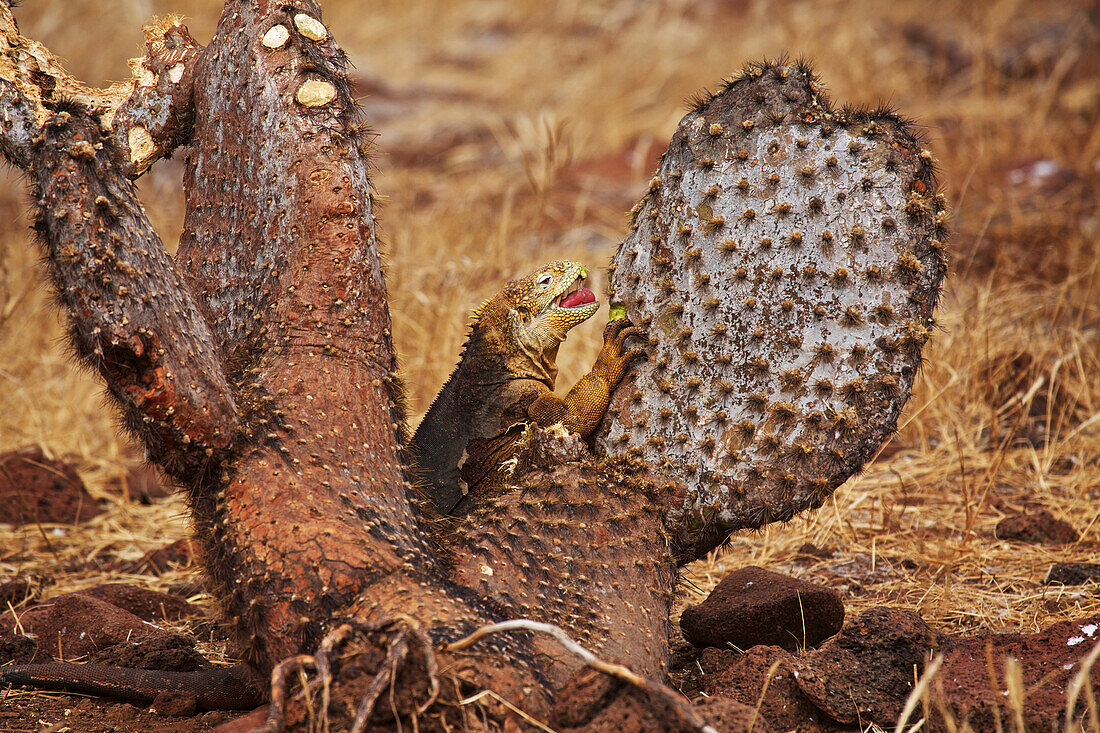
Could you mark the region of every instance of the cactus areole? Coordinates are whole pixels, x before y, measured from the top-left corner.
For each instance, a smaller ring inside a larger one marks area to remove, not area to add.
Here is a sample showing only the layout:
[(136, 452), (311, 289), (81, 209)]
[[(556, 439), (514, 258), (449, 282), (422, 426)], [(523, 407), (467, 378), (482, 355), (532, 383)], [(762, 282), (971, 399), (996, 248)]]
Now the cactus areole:
[(635, 454), (686, 484), (683, 501), (668, 511), (666, 520), (679, 561), (694, 559), (724, 541), (733, 530), (759, 527), (817, 506), (867, 461), (896, 429), (899, 413), (909, 397), (946, 267), (942, 243), (946, 216), (929, 155), (908, 123), (889, 111), (833, 110), (814, 75), (803, 65), (753, 65), (717, 93), (701, 98), (681, 121), (648, 192), (632, 213), (632, 230), (615, 255), (611, 269), (612, 303), (650, 334), (649, 355), (620, 386), (596, 439), (606, 455)]

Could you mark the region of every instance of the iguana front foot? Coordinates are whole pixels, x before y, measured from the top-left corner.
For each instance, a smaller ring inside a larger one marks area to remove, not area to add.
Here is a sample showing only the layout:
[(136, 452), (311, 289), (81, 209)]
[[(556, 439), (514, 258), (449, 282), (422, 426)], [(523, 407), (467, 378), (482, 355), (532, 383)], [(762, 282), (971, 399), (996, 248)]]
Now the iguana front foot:
[[(624, 317), (607, 323), (603, 333), (604, 343), (590, 372), (579, 380), (562, 401), (565, 410), (560, 419), (566, 429), (587, 438), (594, 432), (606, 412), (611, 394), (625, 376), (632, 361), (646, 353), (639, 346), (623, 352), (626, 338), (641, 336), (643, 331)], [(549, 406), (539, 404), (544, 400), (556, 399), (550, 394), (535, 401), (530, 410), (532, 418), (541, 425), (553, 424), (540, 418), (540, 413)]]

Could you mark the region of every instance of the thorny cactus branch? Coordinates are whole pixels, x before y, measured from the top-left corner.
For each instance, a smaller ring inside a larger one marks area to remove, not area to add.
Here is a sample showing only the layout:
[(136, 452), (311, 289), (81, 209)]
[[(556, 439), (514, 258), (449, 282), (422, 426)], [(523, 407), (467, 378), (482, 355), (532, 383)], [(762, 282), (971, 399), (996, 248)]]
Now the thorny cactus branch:
[(26, 108), (17, 119), (5, 119), (9, 126), (0, 142), (4, 153), (14, 165), (25, 169), (29, 163), (27, 155), (35, 133), (59, 105), (78, 103), (94, 113), (105, 132), (126, 155), (120, 164), (127, 175), (136, 177), (147, 170), (154, 162), (188, 140), (192, 118), (190, 91), (195, 60), (201, 50), (176, 17), (172, 16), (145, 27), (146, 55), (129, 61), (132, 78), (103, 89), (89, 88), (66, 73), (59, 59), (43, 45), (20, 35), (8, 0), (0, 0), (0, 77), (14, 87)]
[[(78, 348), (98, 368), (123, 407), (127, 423), (146, 443), (153, 457), (189, 488), (198, 531), (247, 658), (262, 670), (313, 642), (331, 609), (345, 606), (373, 581), (400, 587), (430, 585), (420, 574), (434, 574), (435, 556), (410, 502), (399, 454), (400, 409), (385, 290), (375, 245), (367, 167), (339, 50), (320, 21), (316, 4), (230, 3), (210, 48), (202, 50), (172, 21), (150, 32), (150, 57), (135, 63), (135, 80), (104, 92), (90, 91), (67, 76), (47, 49), (18, 35), (8, 6), (0, 8), (3, 152), (38, 183), (39, 225), (59, 294), (73, 320)], [(140, 121), (154, 155), (190, 140), (185, 234), (174, 264), (153, 233), (126, 177), (149, 163), (149, 145), (130, 146)]]
[(215, 349), (211, 332), (121, 170), (125, 164), (97, 122), (75, 103), (68, 110), (51, 114), (39, 125), (25, 88), (0, 77), (0, 105), (4, 118), (0, 135), (6, 157), (23, 167), (33, 181), (38, 214), (36, 226), (43, 242), (58, 297), (71, 319), (73, 342), (80, 357), (97, 369), (121, 406), (127, 425), (144, 439), (153, 459), (182, 481), (200, 477), (234, 442), (240, 417)]
[[(108, 387), (123, 409), (125, 423), (145, 440), (151, 457), (179, 480), (190, 481), (210, 470), (236, 440), (239, 414), (209, 328), (124, 175), (147, 168), (154, 156), (145, 141), (163, 153), (182, 140), (190, 94), (182, 90), (198, 47), (172, 19), (147, 29), (148, 56), (130, 61), (135, 78), (103, 90), (89, 89), (65, 73), (58, 59), (45, 47), (20, 35), (7, 2), (0, 4), (0, 152), (32, 178), (39, 215), (35, 226), (42, 237), (59, 300), (71, 317), (76, 352), (103, 375)], [(147, 130), (154, 129), (166, 142), (158, 147)], [(164, 96), (152, 93), (162, 76)], [(129, 144), (141, 139), (140, 152)], [(170, 65), (174, 72), (158, 74)]]
[(650, 361), (638, 365), (619, 386), (596, 441), (608, 455), (635, 454), (661, 470), (684, 479), (688, 489), (665, 516), (675, 551), (681, 563), (700, 557), (739, 529), (762, 527), (818, 505), (863, 465), (895, 430), (899, 413), (909, 397), (945, 272), (945, 201), (937, 192), (932, 158), (911, 123), (889, 110), (835, 109), (808, 66), (781, 63), (752, 65), (717, 93), (704, 95), (681, 122), (648, 191), (632, 212), (632, 230), (612, 260), (613, 301), (651, 335)]

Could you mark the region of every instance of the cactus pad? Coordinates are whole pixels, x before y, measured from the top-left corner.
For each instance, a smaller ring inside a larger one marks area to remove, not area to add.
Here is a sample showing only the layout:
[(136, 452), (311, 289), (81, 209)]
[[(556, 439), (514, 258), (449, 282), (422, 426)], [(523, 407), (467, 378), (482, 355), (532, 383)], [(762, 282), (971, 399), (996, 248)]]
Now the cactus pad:
[(945, 270), (943, 197), (936, 194), (931, 157), (907, 123), (892, 112), (834, 109), (808, 67), (783, 64), (754, 64), (720, 91), (700, 99), (680, 123), (649, 190), (632, 212), (632, 231), (613, 258), (612, 301), (649, 334), (648, 361), (637, 364), (615, 394), (596, 447), (610, 456), (633, 452), (686, 485), (665, 517), (678, 558), (687, 561), (723, 542), (733, 530), (759, 527), (817, 506), (863, 465), (896, 429), (899, 413), (910, 395)]

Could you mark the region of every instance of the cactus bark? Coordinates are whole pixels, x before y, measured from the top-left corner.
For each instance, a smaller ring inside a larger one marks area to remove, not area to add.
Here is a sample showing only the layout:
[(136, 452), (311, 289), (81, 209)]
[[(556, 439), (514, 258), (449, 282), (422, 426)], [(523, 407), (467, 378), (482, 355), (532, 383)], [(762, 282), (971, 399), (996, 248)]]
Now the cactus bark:
[[(275, 709), (287, 701), (285, 683), (295, 665), (337, 672), (327, 713), (349, 723), (357, 704), (396, 679), (395, 713), (450, 725), (485, 720), (500, 728), (516, 726), (515, 707), (546, 720), (562, 687), (575, 683), (583, 663), (560, 653), (553, 640), (513, 630), (459, 651), (446, 645), (479, 627), (521, 615), (558, 624), (609, 659), (659, 679), (668, 664), (668, 617), (675, 578), (673, 549), (683, 557), (712, 543), (753, 511), (728, 502), (698, 528), (699, 483), (676, 474), (685, 464), (651, 465), (648, 438), (665, 436), (656, 417), (642, 431), (630, 405), (666, 399), (651, 370), (683, 342), (681, 325), (652, 314), (654, 361), (620, 394), (618, 412), (629, 433), (607, 422), (604, 441), (631, 455), (593, 459), (575, 438), (535, 430), (515, 489), (475, 509), (456, 526), (443, 526), (416, 503), (402, 454), (404, 422), (384, 280), (378, 260), (368, 165), (340, 51), (313, 1), (229, 0), (211, 44), (199, 46), (175, 19), (153, 26), (131, 82), (93, 91), (69, 78), (46, 49), (19, 35), (6, 2), (0, 2), (0, 152), (32, 182), (40, 242), (79, 356), (100, 373), (132, 431), (188, 493), (195, 526), (239, 651), (260, 676), (274, 672)], [(895, 275), (898, 247), (879, 259), (900, 319), (926, 329), (942, 265), (929, 252), (935, 217), (931, 173), (904, 127), (884, 116), (845, 116), (801, 98), (738, 117), (729, 111), (758, 94), (783, 96), (807, 89), (768, 66), (744, 86), (736, 83), (685, 118), (651, 193), (638, 209), (637, 231), (617, 257), (616, 294), (640, 322), (649, 316), (628, 286), (627, 250), (646, 268), (664, 256), (674, 285), (662, 305), (710, 272), (713, 287), (742, 267), (767, 278), (770, 265), (742, 252), (734, 270), (720, 270), (727, 253), (691, 255), (686, 227), (717, 231), (716, 216), (742, 206), (735, 189), (706, 204), (694, 190), (723, 171), (725, 151), (767, 156), (771, 140), (784, 145), (784, 158), (816, 160), (839, 140), (867, 140), (867, 153), (853, 153), (868, 170), (900, 169), (871, 182), (892, 212), (918, 180), (927, 190), (911, 197), (916, 215), (890, 214), (918, 267)], [(843, 434), (839, 463), (815, 447), (791, 488), (770, 478), (746, 491), (772, 499), (771, 519), (815, 503), (829, 485), (854, 468), (893, 423), (903, 398), (875, 402), (892, 375), (899, 393), (908, 390), (925, 330), (899, 343), (888, 369), (863, 372), (869, 408), (884, 410), (869, 438), (860, 424)], [(134, 195), (132, 181), (159, 158), (186, 144), (187, 214), (177, 257), (168, 256)], [(861, 255), (838, 242), (826, 274), (814, 279), (817, 295), (800, 295), (804, 272), (788, 278), (799, 319), (845, 267), (861, 282), (869, 280)], [(852, 360), (855, 345), (901, 333), (864, 317), (858, 338), (840, 347), (835, 361)], [(873, 241), (888, 213), (851, 215), (838, 237), (862, 226)], [(836, 193), (825, 177), (808, 186), (797, 216), (812, 216), (813, 197)], [(361, 632), (354, 663), (330, 655), (352, 630)], [(757, 120), (769, 133), (713, 134), (712, 127)], [(745, 292), (731, 289), (718, 308), (728, 320), (744, 306)], [(472, 705), (421, 706), (441, 695), (452, 703), (486, 689), (495, 693)], [(620, 705), (649, 707), (649, 693), (620, 687)], [(702, 320), (710, 301), (685, 298), (683, 312)], [(305, 721), (300, 702), (270, 727)], [(828, 307), (843, 309), (858, 296), (838, 288)], [(780, 323), (774, 294), (760, 295), (761, 305)], [(874, 205), (857, 178), (852, 200)], [(705, 408), (686, 400), (683, 411), (697, 421)], [(696, 376), (684, 371), (684, 390), (693, 399)], [(787, 420), (760, 410), (743, 420)], [(665, 729), (680, 730), (684, 721), (668, 712)], [(801, 153), (804, 136), (831, 128)], [(591, 723), (613, 705), (589, 710)], [(845, 177), (865, 170), (845, 163)], [(803, 475), (816, 493), (804, 495)]]

